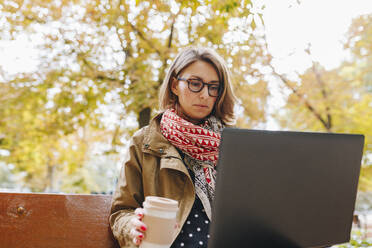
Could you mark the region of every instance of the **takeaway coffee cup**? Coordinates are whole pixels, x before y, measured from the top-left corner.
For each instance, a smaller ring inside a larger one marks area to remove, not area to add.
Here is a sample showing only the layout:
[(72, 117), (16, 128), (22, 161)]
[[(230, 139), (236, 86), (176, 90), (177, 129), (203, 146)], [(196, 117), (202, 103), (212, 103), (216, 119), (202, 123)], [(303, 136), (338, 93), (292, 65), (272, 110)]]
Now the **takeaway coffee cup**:
[(173, 240), (173, 236), (175, 231), (176, 218), (178, 210), (178, 201), (166, 198), (153, 196), (147, 196), (143, 204), (144, 209), (144, 213), (143, 222), (146, 224), (147, 228), (144, 239), (141, 243), (140, 248), (169, 248)]

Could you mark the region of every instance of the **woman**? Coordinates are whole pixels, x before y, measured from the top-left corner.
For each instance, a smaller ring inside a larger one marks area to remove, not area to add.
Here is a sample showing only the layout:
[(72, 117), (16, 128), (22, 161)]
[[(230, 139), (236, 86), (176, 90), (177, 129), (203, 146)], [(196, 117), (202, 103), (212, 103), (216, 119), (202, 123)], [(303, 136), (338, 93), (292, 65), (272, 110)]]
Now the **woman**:
[(184, 50), (177, 55), (169, 70), (161, 87), (159, 96), (161, 113), (152, 120), (149, 125), (136, 132), (132, 138), (129, 150), (129, 157), (122, 168), (115, 193), (114, 192), (110, 220), (111, 228), (115, 237), (122, 247), (133, 247), (140, 244), (146, 234), (146, 225), (142, 222), (143, 214), (142, 204), (146, 196), (152, 195), (170, 198), (179, 201), (178, 223), (172, 247), (206, 247), (209, 236), (208, 231), (211, 218), (211, 206), (213, 201), (219, 140), (222, 129), (226, 126), (234, 124), (234, 108), (235, 98), (232, 90), (230, 73), (223, 59), (211, 49), (190, 47)]

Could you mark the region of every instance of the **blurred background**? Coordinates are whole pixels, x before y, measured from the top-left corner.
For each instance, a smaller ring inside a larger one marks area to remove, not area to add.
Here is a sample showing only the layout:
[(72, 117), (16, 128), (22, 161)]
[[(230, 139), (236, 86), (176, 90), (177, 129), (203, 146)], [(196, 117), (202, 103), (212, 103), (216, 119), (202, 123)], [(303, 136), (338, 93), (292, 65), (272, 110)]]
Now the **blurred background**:
[(133, 132), (146, 125), (157, 112), (157, 92), (169, 65), (180, 49), (192, 45), (212, 47), (225, 58), (234, 77), (234, 88), (239, 101), (236, 111), (238, 115), (237, 127), (275, 130), (291, 130), (365, 134), (365, 143), (358, 192), (353, 240), (342, 247), (368, 246), (368, 238), (372, 236), (372, 2), (363, 0), (278, 0), (274, 1), (252, 0), (199, 0), (185, 1), (163, 0), (146, 1), (128, 0), (0, 0), (0, 191), (86, 193), (113, 193), (120, 166), (125, 159), (128, 141)]

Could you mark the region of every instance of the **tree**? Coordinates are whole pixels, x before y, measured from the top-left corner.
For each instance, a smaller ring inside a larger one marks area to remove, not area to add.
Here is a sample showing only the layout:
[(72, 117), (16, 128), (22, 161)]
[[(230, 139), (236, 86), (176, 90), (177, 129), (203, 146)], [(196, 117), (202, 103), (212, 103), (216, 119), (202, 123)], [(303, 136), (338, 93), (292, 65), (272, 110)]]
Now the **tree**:
[(344, 45), (345, 49), (349, 50), (351, 54), (351, 60), (345, 66), (353, 78), (361, 84), (360, 86), (365, 87), (368, 92), (372, 92), (372, 72), (371, 68), (372, 64), (372, 49), (371, 45), (372, 39), (372, 26), (371, 22), (372, 18), (372, 14), (367, 15), (363, 15), (355, 19), (349, 29), (346, 41)]
[[(89, 137), (100, 137), (94, 134), (101, 134), (103, 140), (111, 139), (112, 152), (116, 152), (118, 146), (123, 145), (121, 137), (134, 131), (122, 125), (133, 112), (137, 117), (138, 127), (146, 126), (157, 107), (157, 91), (165, 75), (167, 67), (179, 50), (188, 45), (201, 45), (215, 48), (226, 60), (234, 75), (235, 81), (235, 88), (245, 115), (240, 121), (241, 125), (252, 126), (265, 119), (267, 85), (259, 68), (264, 62), (267, 54), (258, 27), (262, 26), (260, 8), (253, 14), (251, 1), (178, 1), (71, 1), (65, 0), (58, 3), (54, 1), (33, 1), (29, 2), (12, 0), (0, 2), (0, 13), (5, 16), (6, 22), (0, 34), (5, 39), (12, 39), (27, 34), (40, 52), (38, 72), (9, 75), (3, 71), (0, 76), (0, 98), (4, 100), (0, 110), (1, 116), (0, 125), (1, 149), (8, 150), (12, 155), (0, 159), (14, 165), (14, 172), (27, 171), (25, 181), (37, 191), (53, 189), (53, 178), (67, 170), (66, 176), (70, 176), (87, 162), (90, 145), (79, 136), (83, 129), (90, 133)], [(122, 112), (114, 130), (105, 132), (102, 105), (112, 104), (111, 96), (118, 96), (119, 101), (114, 103), (121, 106)]]

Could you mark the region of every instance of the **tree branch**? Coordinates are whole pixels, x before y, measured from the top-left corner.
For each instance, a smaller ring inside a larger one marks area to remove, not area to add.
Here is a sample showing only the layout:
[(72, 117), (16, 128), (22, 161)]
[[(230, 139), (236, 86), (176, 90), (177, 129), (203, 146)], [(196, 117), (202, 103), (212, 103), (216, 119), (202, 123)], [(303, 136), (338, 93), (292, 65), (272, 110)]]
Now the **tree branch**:
[(171, 48), (171, 47), (173, 36), (175, 21), (176, 18), (174, 17), (172, 21), (170, 34), (168, 40), (168, 46), (166, 47), (170, 48)]
[(149, 40), (144, 36), (144, 34), (131, 23), (128, 21), (129, 24), (133, 30), (133, 31), (137, 33), (141, 39), (145, 41), (150, 47), (154, 49), (159, 56), (160, 57), (161, 57), (161, 53), (162, 54), (160, 50), (156, 48), (156, 46)]
[(272, 65), (271, 62), (269, 65), (273, 71), (274, 75), (275, 75), (280, 78), (283, 83), (300, 99), (303, 101), (306, 107), (322, 124), (326, 129), (328, 131), (330, 131), (330, 129), (327, 122), (326, 122), (318, 112), (303, 95), (290, 85), (289, 80), (282, 75), (278, 73)]
[[(289, 81), (284, 75), (280, 74), (277, 72), (272, 64), (272, 56), (268, 55), (268, 65), (272, 70), (274, 75), (280, 78), (283, 83), (300, 99), (304, 101), (305, 107), (321, 122), (325, 129), (329, 132), (331, 131), (328, 125), (328, 124), (317, 110), (310, 103), (304, 96), (293, 87), (290, 85)], [(268, 50), (268, 46), (266, 38), (266, 34), (263, 37), (264, 43), (264, 47), (265, 45), (267, 52)]]
[[(126, 59), (131, 56), (130, 50), (129, 48), (125, 48), (123, 44), (124, 43), (122, 38), (118, 32), (118, 28), (116, 27), (115, 26), (115, 31), (120, 42), (120, 46), (121, 46), (123, 52), (125, 53)], [(122, 0), (120, 0), (118, 3), (117, 10), (120, 10), (120, 7), (122, 3)], [(118, 11), (118, 14), (116, 18), (115, 17), (115, 21), (119, 15), (120, 11)]]
[[(161, 85), (164, 79), (166, 67), (167, 67), (167, 61), (169, 57), (166, 54), (163, 59), (163, 64), (161, 68), (161, 70), (159, 74), (160, 75), (158, 80), (159, 84), (159, 86)], [(167, 48), (170, 49), (172, 44), (174, 30), (175, 20), (177, 15), (175, 16), (174, 16), (172, 21), (170, 34), (168, 40)]]
[[(330, 108), (328, 100), (328, 95), (325, 88), (325, 84), (321, 76), (321, 74), (317, 68), (317, 67), (316, 63), (312, 60), (312, 70), (316, 78), (316, 80), (320, 86), (322, 95), (323, 96), (326, 107), (327, 125), (326, 127), (329, 132), (332, 128), (332, 117), (330, 113)], [(307, 49), (306, 47), (305, 51), (311, 58), (311, 44), (309, 43)]]
[(328, 100), (328, 95), (325, 88), (325, 84), (321, 77), (320, 73), (316, 68), (314, 61), (313, 64), (312, 69), (316, 77), (316, 79), (319, 84), (320, 85), (322, 94), (325, 101), (326, 107), (327, 122), (327, 126), (328, 130), (331, 130), (332, 128), (332, 117), (330, 112), (330, 108)]

